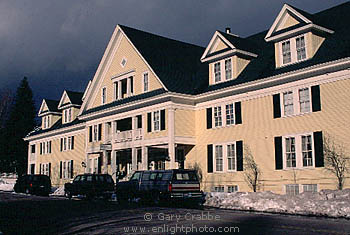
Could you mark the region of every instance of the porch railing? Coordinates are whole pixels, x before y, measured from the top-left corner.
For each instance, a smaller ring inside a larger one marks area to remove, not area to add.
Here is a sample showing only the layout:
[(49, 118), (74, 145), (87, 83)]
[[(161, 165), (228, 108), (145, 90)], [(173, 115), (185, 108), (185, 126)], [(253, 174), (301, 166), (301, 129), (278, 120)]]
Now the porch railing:
[(134, 140), (141, 140), (143, 136), (143, 133), (142, 128), (137, 128), (139, 129), (135, 129), (134, 132)]
[(132, 130), (126, 130), (128, 131), (117, 132), (116, 135), (116, 142), (122, 142), (131, 141), (132, 139)]

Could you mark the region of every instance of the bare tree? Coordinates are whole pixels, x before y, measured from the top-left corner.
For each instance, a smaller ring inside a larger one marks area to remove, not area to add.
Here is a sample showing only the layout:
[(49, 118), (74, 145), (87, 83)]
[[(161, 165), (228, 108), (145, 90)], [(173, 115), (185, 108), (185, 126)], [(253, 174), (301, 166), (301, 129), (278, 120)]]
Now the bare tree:
[(196, 161), (193, 165), (189, 165), (188, 169), (196, 170), (199, 181), (202, 182), (203, 176), (202, 170), (200, 166)]
[(249, 187), (255, 192), (257, 191), (259, 185), (259, 181), (261, 176), (261, 171), (254, 159), (254, 158), (249, 147), (250, 146), (245, 146), (244, 151), (244, 174), (245, 180)]
[(350, 158), (347, 155), (344, 150), (344, 146), (343, 145), (336, 142), (335, 142), (334, 138), (327, 134), (326, 134), (323, 139), (323, 145), (325, 165), (325, 169), (337, 177), (337, 188), (338, 190), (342, 190), (344, 185), (345, 179), (345, 174), (350, 172), (350, 168), (349, 170), (350, 165), (349, 162)]

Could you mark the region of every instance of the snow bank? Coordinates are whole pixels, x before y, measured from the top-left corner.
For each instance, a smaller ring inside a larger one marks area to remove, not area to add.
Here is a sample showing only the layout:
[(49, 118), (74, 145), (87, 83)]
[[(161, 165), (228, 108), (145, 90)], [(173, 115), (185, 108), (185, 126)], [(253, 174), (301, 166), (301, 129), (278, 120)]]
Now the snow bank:
[(318, 193), (303, 193), (295, 196), (275, 194), (271, 192), (255, 192), (257, 193), (250, 192), (222, 193), (207, 193), (205, 205), (214, 207), (230, 209), (266, 212), (282, 213), (304, 215), (310, 215), (334, 217), (350, 218), (350, 189), (346, 189), (341, 191), (337, 190), (323, 190)]
[(64, 196), (64, 186), (63, 186), (56, 188), (51, 188), (53, 189), (53, 193), (49, 195), (58, 196)]
[(13, 188), (17, 178), (16, 175), (11, 175), (5, 174), (7, 175), (2, 174), (0, 177), (0, 191), (13, 191)]

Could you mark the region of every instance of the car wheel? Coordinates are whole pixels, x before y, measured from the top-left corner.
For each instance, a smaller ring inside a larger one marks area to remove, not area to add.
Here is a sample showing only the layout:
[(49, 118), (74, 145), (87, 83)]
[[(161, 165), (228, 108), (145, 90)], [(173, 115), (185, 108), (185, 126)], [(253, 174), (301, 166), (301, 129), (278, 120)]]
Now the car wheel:
[(65, 191), (65, 197), (69, 199), (73, 198), (72, 197), (71, 192), (67, 191)]

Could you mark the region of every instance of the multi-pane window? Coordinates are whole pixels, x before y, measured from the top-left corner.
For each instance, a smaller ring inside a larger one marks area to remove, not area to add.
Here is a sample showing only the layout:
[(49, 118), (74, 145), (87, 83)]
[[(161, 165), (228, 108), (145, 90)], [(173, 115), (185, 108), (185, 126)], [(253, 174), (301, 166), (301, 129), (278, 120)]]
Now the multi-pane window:
[(64, 123), (71, 122), (72, 120), (72, 109), (70, 108), (69, 109), (65, 109), (63, 112), (63, 115)]
[(230, 193), (237, 192), (238, 190), (238, 186), (236, 185), (231, 185), (227, 186), (227, 192)]
[(299, 193), (299, 185), (297, 184), (290, 184), (286, 185), (286, 194), (289, 195), (298, 195)]
[(234, 104), (232, 103), (230, 104), (228, 104), (224, 107), (226, 107), (226, 125), (230, 125), (234, 124)]
[(65, 137), (61, 138), (61, 151), (73, 150), (74, 148), (74, 136), (69, 136), (71, 137)]
[(301, 113), (310, 112), (310, 101), (309, 88), (301, 88), (303, 89), (299, 89), (299, 99), (300, 111)]
[(311, 135), (301, 136), (302, 142), (301, 140), (302, 148), (302, 153), (303, 165), (304, 167), (309, 166), (313, 166), (312, 148), (312, 140)]
[(221, 106), (218, 106), (214, 107), (214, 119), (215, 127), (223, 126), (222, 125), (222, 119)]
[(95, 125), (89, 126), (89, 133), (88, 138), (89, 136), (89, 142), (93, 142), (100, 141), (102, 137), (102, 124), (99, 124)]
[(60, 161), (60, 169), (61, 175), (60, 173), (60, 178), (66, 179), (70, 179), (73, 178), (73, 160), (68, 160), (64, 161)]
[(231, 144), (227, 145), (227, 156), (228, 166), (228, 170), (236, 170), (236, 163), (235, 150), (235, 146), (234, 144)]
[(50, 116), (47, 116), (43, 117), (43, 129), (49, 128), (50, 124)]
[(103, 87), (101, 93), (101, 97), (102, 95), (101, 99), (101, 103), (104, 104), (106, 103), (106, 87)]
[(93, 139), (94, 141), (98, 141), (98, 127), (99, 126), (95, 125), (93, 127)]
[(290, 46), (290, 42), (289, 40), (282, 43), (282, 52), (283, 60), (283, 64), (286, 64), (291, 62), (291, 53)]
[(159, 110), (154, 112), (153, 113), (153, 121), (154, 131), (156, 131), (160, 130), (160, 112)]
[(317, 192), (317, 184), (304, 184), (302, 185), (303, 187), (303, 192), (310, 192), (314, 193)]
[(215, 153), (216, 167), (216, 171), (223, 171), (223, 149), (222, 145), (216, 145), (215, 148)]
[(214, 70), (215, 82), (217, 82), (221, 81), (221, 67), (220, 62), (218, 62), (214, 64)]
[(293, 93), (292, 91), (288, 91), (288, 92), (283, 93), (283, 99), (284, 111), (284, 115), (292, 115), (294, 113), (293, 98)]
[(143, 84), (144, 92), (148, 91), (149, 87), (148, 89), (149, 83), (148, 73), (144, 73), (143, 76)]
[(285, 155), (286, 159), (287, 167), (296, 167), (296, 160), (295, 143), (295, 138), (293, 137), (287, 137), (289, 138), (285, 138), (285, 147), (286, 145)]
[(302, 36), (297, 38), (296, 39), (296, 43), (297, 59), (299, 61), (305, 59), (306, 57), (305, 43), (304, 36)]
[(227, 59), (226, 61), (225, 59), (225, 76), (226, 80), (230, 80), (232, 77), (232, 66), (231, 59)]
[(212, 190), (214, 192), (224, 192), (224, 186), (214, 186)]
[(47, 154), (51, 153), (51, 141), (47, 141), (40, 143), (40, 154), (43, 155), (43, 154)]
[(40, 174), (41, 174), (45, 175), (50, 176), (50, 163), (43, 163), (41, 164), (40, 165)]

